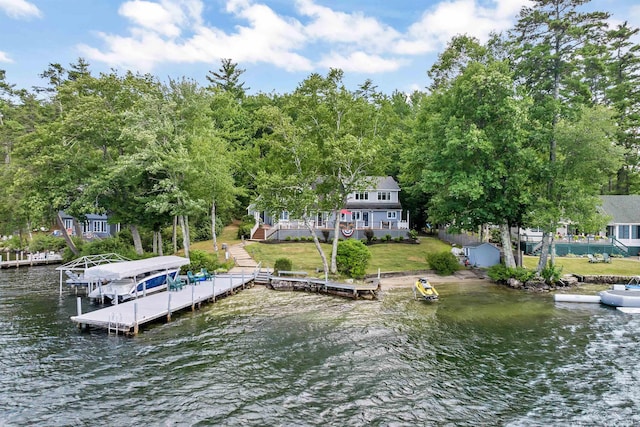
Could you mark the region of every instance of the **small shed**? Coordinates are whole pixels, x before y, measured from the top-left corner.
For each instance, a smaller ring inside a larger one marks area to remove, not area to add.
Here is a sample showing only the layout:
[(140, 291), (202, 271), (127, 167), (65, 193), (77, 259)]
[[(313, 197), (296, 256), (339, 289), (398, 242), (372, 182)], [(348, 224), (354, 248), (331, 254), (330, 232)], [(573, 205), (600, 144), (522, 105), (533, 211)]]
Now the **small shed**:
[(471, 266), (484, 267), (490, 267), (500, 263), (500, 250), (492, 244), (484, 242), (486, 243), (476, 243), (463, 246), (463, 251)]

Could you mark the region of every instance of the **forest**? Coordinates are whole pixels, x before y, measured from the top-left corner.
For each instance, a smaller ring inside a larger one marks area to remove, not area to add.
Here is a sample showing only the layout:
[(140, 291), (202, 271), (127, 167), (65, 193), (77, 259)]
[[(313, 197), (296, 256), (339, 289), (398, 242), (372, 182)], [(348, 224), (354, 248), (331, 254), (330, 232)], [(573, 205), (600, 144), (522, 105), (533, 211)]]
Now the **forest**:
[[(452, 39), (426, 74), (423, 92), (382, 94), (371, 79), (349, 89), (339, 68), (309, 75), (290, 93), (250, 93), (243, 80), (243, 69), (232, 59), (225, 59), (206, 75), (207, 86), (179, 76), (162, 81), (154, 75), (116, 72), (92, 74), (91, 65), (81, 58), (66, 67), (53, 62), (41, 74), (43, 87), (16, 88), (4, 71), (0, 69), (0, 149), (5, 158), (0, 167), (0, 235), (14, 235), (27, 242), (33, 229), (63, 228), (60, 210), (80, 219), (88, 213), (107, 213), (111, 221), (129, 229), (137, 252), (157, 251), (168, 243), (161, 236), (179, 233), (186, 255), (191, 241), (214, 239), (223, 225), (245, 216), (250, 203), (270, 212), (288, 210), (293, 218), (310, 219), (319, 211), (339, 211), (350, 192), (364, 189), (367, 176), (391, 175), (400, 183), (403, 207), (411, 212), (412, 228), (421, 229), (428, 223), (445, 225), (454, 230), (475, 230), (488, 224), (500, 228), (507, 266), (515, 266), (508, 229), (513, 226), (540, 228), (546, 232), (538, 269), (545, 268), (558, 224), (567, 218), (582, 232), (600, 231), (606, 220), (595, 213), (599, 194), (637, 194), (640, 190), (640, 59), (639, 30), (625, 23), (609, 26), (610, 13), (590, 11), (585, 0), (536, 0), (521, 10), (514, 28), (483, 43), (462, 34)], [(69, 248), (77, 254), (79, 244), (64, 233)]]

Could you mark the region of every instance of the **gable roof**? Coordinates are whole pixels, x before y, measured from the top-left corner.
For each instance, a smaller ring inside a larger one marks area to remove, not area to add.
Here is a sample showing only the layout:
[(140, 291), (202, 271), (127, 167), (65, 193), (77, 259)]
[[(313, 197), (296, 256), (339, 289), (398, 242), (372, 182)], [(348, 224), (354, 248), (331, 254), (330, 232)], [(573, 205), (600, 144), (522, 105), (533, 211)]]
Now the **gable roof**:
[(640, 224), (640, 195), (606, 195), (600, 197), (602, 201), (601, 211), (605, 214), (612, 217), (612, 222), (618, 224)]
[(379, 190), (400, 191), (400, 187), (393, 177), (389, 176), (378, 176), (374, 177), (367, 177), (371, 179), (372, 189)]

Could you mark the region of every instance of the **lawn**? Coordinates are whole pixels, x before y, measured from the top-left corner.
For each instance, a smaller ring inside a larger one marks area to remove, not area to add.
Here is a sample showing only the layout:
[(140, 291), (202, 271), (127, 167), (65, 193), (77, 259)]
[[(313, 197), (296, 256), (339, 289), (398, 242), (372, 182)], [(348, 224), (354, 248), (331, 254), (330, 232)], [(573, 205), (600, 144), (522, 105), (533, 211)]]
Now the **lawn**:
[[(381, 243), (368, 246), (372, 254), (371, 260), (367, 269), (367, 273), (376, 273), (379, 269), (384, 272), (422, 270), (427, 269), (426, 256), (430, 252), (445, 251), (450, 250), (450, 245), (432, 237), (420, 237), (420, 244), (396, 243)], [(290, 259), (293, 263), (293, 269), (307, 271), (311, 273), (322, 267), (322, 262), (319, 254), (313, 242), (276, 243), (275, 244), (253, 243), (246, 245), (245, 249), (258, 262), (262, 261), (263, 266), (273, 267), (276, 259), (284, 257)], [(331, 245), (322, 243), (322, 247), (330, 263)]]
[[(562, 268), (563, 274), (594, 275), (604, 275), (633, 276), (640, 275), (640, 263), (637, 257), (631, 258), (612, 258), (612, 263), (589, 263), (587, 258), (571, 257), (556, 257), (556, 264)], [(531, 256), (524, 256), (524, 266), (529, 269), (535, 269), (539, 258)]]

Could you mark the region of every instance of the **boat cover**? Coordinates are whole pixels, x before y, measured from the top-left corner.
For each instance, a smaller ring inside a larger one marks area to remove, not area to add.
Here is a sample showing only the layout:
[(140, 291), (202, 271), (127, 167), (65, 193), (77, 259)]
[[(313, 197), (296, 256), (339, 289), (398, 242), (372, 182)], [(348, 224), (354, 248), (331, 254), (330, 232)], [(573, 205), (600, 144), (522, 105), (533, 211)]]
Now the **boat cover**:
[(153, 271), (173, 269), (189, 264), (190, 260), (187, 258), (176, 256), (159, 256), (145, 259), (93, 266), (85, 270), (84, 275), (85, 279), (95, 279), (116, 280), (136, 276)]

